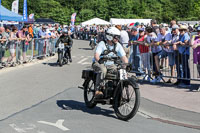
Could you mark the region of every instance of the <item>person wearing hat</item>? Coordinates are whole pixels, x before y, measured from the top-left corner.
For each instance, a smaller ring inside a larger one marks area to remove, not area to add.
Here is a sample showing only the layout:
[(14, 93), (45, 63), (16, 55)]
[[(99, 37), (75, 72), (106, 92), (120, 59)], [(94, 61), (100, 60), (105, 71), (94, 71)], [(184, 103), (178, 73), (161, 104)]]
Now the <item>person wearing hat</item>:
[(138, 30), (140, 28), (140, 24), (141, 23), (137, 22), (134, 24), (134, 28), (135, 26)]
[[(60, 43), (64, 43), (65, 47), (65, 51), (66, 49), (65, 54), (66, 56), (66, 52), (67, 53), (69, 57), (69, 61), (72, 62), (71, 51), (73, 43), (73, 39), (71, 37), (68, 33), (68, 29), (66, 28), (65, 27), (62, 31), (62, 34), (59, 38), (56, 43), (56, 47), (55, 45), (56, 49), (58, 47)], [(58, 63), (58, 60), (57, 61)]]
[(146, 46), (151, 46), (151, 50), (153, 58), (152, 58), (153, 60), (151, 61), (151, 54), (150, 53), (145, 56), (149, 56), (144, 59), (146, 59), (145, 64), (146, 62), (148, 72), (148, 76), (147, 81), (151, 81), (151, 72), (150, 74), (151, 69), (148, 69), (150, 65), (150, 60), (152, 63), (153, 65), (153, 71), (155, 74), (156, 70), (155, 59), (154, 57), (158, 54), (156, 50), (155, 51), (155, 46), (153, 46), (154, 42), (157, 37), (157, 35), (153, 32), (153, 28), (149, 26), (145, 28), (146, 32), (146, 36), (147, 35), (145, 39), (145, 42)]
[[(190, 38), (189, 34), (187, 32), (188, 29), (186, 25), (181, 25), (179, 29), (180, 33), (179, 40), (176, 45), (178, 45), (178, 59), (179, 59), (177, 63), (176, 61), (177, 69), (177, 84), (181, 87), (188, 87), (192, 86), (190, 84), (190, 74), (189, 61), (190, 51), (190, 47), (187, 46), (189, 46)], [(184, 78), (185, 79), (180, 79), (180, 78)]]
[[(178, 52), (176, 43), (177, 44), (179, 40), (180, 31), (179, 33), (179, 26), (177, 25), (173, 25), (172, 28), (172, 40), (171, 42), (172, 46), (169, 46), (168, 56), (169, 58), (169, 64), (171, 71), (171, 77), (174, 77), (175, 73), (175, 64), (178, 60), (177, 54)], [(173, 79), (171, 78), (166, 82), (169, 83), (173, 83)], [(176, 83), (175, 84), (176, 86)]]
[[(156, 40), (157, 43), (154, 44), (158, 46), (154, 46), (155, 50), (157, 50), (157, 54), (154, 56), (156, 68), (156, 74), (155, 79), (150, 82), (155, 83), (160, 82), (160, 81), (162, 78), (162, 74), (160, 68), (160, 63), (161, 61), (161, 66), (164, 65), (164, 61), (167, 63), (168, 62), (167, 58), (169, 50), (169, 46), (166, 45), (170, 44), (171, 38), (172, 40), (172, 35), (166, 31), (166, 27), (162, 26), (164, 27), (160, 27), (160, 32), (157, 37)], [(167, 67), (168, 65), (165, 64)], [(159, 47), (159, 51), (158, 49)]]
[[(200, 26), (198, 27), (197, 28), (197, 35), (193, 35), (191, 40), (191, 44), (193, 49), (193, 63), (197, 65), (198, 74), (198, 78), (200, 78)], [(197, 90), (200, 90), (200, 86), (199, 89)]]
[(150, 66), (150, 59), (149, 46), (144, 45), (146, 44), (146, 40), (147, 36), (145, 33), (145, 29), (144, 28), (140, 28), (139, 31), (138, 45), (139, 43), (140, 45), (139, 44), (139, 49), (141, 56), (141, 60), (143, 67), (143, 69), (148, 76), (146, 76), (144, 77), (148, 80), (146, 81), (150, 81), (151, 77), (150, 79), (151, 75), (150, 77), (151, 73)]
[(136, 71), (136, 75), (139, 79), (141, 77), (144, 72), (142, 71), (141, 64), (141, 57), (138, 44), (136, 41), (138, 40), (139, 36), (138, 31), (136, 27), (134, 27), (131, 29), (131, 33), (132, 37), (130, 39), (129, 45), (131, 45), (130, 51), (130, 55), (129, 62), (130, 63), (132, 64), (132, 68), (135, 73)]

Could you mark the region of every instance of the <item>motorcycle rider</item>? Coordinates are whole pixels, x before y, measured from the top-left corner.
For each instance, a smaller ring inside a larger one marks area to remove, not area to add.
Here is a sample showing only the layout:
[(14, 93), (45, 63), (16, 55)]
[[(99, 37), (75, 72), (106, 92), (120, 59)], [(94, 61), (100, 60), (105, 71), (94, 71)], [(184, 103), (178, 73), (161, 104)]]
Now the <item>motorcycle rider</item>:
[(102, 41), (98, 44), (96, 49), (95, 51), (93, 63), (92, 67), (94, 70), (94, 71), (98, 72), (98, 76), (97, 76), (95, 88), (96, 92), (95, 93), (95, 97), (102, 97), (103, 95), (103, 94), (100, 89), (100, 88), (102, 81), (105, 77), (107, 73), (107, 69), (111, 70), (116, 71), (116, 66), (114, 63), (114, 61), (106, 61), (103, 65), (101, 58), (102, 56), (115, 57), (120, 57), (121, 61), (124, 63), (128, 63), (128, 58), (127, 60), (126, 54), (123, 48), (119, 42), (118, 43), (120, 36), (120, 31), (115, 27), (111, 27), (107, 30), (106, 35), (106, 40)]
[[(62, 31), (62, 34), (58, 40), (57, 39), (56, 46), (55, 45), (56, 49), (59, 45), (59, 43), (64, 43), (64, 44), (66, 48), (66, 51), (64, 52), (67, 52), (69, 57), (69, 61), (72, 62), (71, 54), (71, 50), (73, 43), (73, 41), (71, 37), (69, 36), (68, 31), (65, 27)], [(66, 47), (67, 45), (69, 47)]]
[(89, 32), (91, 32), (90, 35), (91, 39), (90, 40), (90, 46), (92, 42), (91, 40), (93, 37), (94, 40), (95, 46), (97, 42), (96, 38), (97, 40), (97, 32), (94, 27), (93, 27), (91, 31)]

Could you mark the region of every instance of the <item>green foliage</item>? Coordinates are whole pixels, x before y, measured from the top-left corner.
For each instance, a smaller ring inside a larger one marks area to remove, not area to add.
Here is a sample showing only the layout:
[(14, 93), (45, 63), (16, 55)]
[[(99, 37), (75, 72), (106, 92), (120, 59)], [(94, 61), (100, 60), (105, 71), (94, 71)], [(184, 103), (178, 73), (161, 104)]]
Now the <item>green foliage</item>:
[[(79, 23), (95, 17), (103, 18), (102, 19), (109, 21), (110, 18), (147, 18), (156, 19), (160, 22), (168, 22), (173, 19), (180, 20), (196, 20), (200, 19), (200, 0), (28, 0), (28, 14), (34, 13), (36, 18), (49, 18), (53, 19), (57, 22), (62, 23), (69, 24), (71, 20), (71, 14), (75, 12), (77, 13), (76, 23), (77, 22)], [(2, 0), (2, 5), (3, 5), (10, 10), (13, 0)], [(23, 0), (19, 0), (20, 3), (19, 12), (21, 15), (23, 11)]]

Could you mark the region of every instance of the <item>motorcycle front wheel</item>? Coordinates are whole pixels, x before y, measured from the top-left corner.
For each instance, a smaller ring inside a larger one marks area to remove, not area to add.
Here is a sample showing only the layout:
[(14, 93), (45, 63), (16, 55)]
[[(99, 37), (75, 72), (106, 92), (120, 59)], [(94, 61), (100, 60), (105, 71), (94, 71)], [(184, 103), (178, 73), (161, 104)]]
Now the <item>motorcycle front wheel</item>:
[(127, 121), (134, 117), (137, 112), (139, 108), (140, 102), (140, 93), (138, 88), (134, 88), (134, 86), (130, 80), (123, 80), (125, 81), (121, 81), (120, 85), (115, 98), (114, 101), (114, 109), (115, 113), (119, 119), (126, 121)]
[(88, 108), (94, 108), (95, 107), (97, 103), (95, 101), (94, 103), (95, 90), (94, 85), (96, 84), (92, 81), (94, 80), (87, 80), (89, 81), (85, 81), (84, 92), (84, 99), (85, 103)]
[(94, 41), (91, 41), (89, 45), (93, 51), (94, 47), (95, 49)]
[(58, 62), (60, 67), (62, 67), (63, 63), (63, 56), (62, 52), (59, 52), (58, 55)]

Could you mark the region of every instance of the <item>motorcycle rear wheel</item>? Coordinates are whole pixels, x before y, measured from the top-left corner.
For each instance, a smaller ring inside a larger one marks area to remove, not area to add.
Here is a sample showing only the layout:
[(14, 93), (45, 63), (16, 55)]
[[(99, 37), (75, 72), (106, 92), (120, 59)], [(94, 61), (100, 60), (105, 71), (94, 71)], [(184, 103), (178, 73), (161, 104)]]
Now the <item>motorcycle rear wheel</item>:
[(115, 113), (120, 120), (128, 121), (129, 120), (135, 116), (139, 108), (140, 102), (140, 93), (138, 88), (134, 88), (134, 86), (131, 82), (130, 80), (126, 80), (122, 81), (122, 84), (120, 84), (120, 89), (118, 89), (116, 96), (114, 100), (114, 109)]
[(97, 104), (98, 103), (94, 102), (95, 91), (94, 84), (93, 80), (84, 81), (86, 82), (86, 83), (84, 87), (84, 99), (85, 103), (88, 108), (94, 108)]

